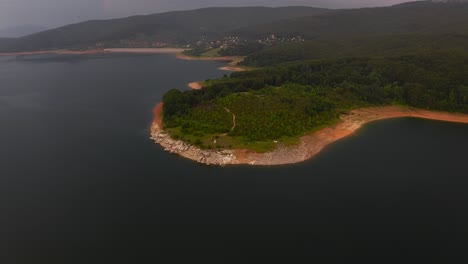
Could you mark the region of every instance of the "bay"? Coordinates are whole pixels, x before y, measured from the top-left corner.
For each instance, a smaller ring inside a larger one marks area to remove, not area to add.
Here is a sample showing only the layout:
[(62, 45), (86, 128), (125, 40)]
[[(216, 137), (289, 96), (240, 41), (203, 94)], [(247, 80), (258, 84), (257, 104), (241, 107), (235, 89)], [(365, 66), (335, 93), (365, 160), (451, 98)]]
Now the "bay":
[(466, 258), (465, 250), (468, 246), (468, 216), (467, 171), (468, 125), (409, 118), (388, 120), (369, 124), (355, 134), (328, 147), (316, 157), (303, 163), (288, 166), (270, 167), (235, 166), (222, 168), (201, 165), (165, 152), (149, 139), (149, 129), (152, 119), (152, 109), (166, 91), (172, 88), (185, 89), (188, 82), (220, 77), (227, 72), (217, 70), (223, 63), (206, 61), (182, 61), (170, 55), (131, 56), (127, 55), (98, 56), (92, 57), (41, 55), (40, 56), (0, 57), (0, 256), (4, 257), (3, 263), (111, 263), (115, 261), (130, 263), (180, 263), (199, 260), (220, 263), (263, 263), (270, 259), (299, 263), (298, 259), (315, 260), (320, 257), (338, 261), (371, 260), (381, 263), (390, 260), (448, 260), (452, 258)]

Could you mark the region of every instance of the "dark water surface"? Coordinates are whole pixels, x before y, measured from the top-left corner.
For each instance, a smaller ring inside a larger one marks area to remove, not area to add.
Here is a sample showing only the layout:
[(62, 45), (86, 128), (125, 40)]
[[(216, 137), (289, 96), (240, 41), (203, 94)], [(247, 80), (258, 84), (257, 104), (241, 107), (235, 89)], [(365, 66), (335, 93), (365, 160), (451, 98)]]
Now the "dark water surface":
[[(438, 260), (442, 263), (465, 263), (468, 244), (468, 125), (404, 118), (369, 124), (358, 133), (331, 146), (314, 159), (294, 166), (254, 168), (244, 166), (223, 168), (203, 166), (167, 153), (150, 141), (148, 129), (152, 119), (152, 109), (167, 89), (185, 87), (187, 82), (223, 76), (218, 62), (182, 61), (167, 55), (149, 56), (75, 57), (51, 56), (35, 56), (20, 58), (0, 58), (0, 263), (113, 263), (117, 261), (128, 263), (203, 263), (266, 263), (270, 260), (280, 260), (284, 263), (314, 263), (318, 257), (328, 257), (326, 262), (335, 261), (369, 260), (373, 263)], [(450, 262), (457, 258), (464, 261)]]

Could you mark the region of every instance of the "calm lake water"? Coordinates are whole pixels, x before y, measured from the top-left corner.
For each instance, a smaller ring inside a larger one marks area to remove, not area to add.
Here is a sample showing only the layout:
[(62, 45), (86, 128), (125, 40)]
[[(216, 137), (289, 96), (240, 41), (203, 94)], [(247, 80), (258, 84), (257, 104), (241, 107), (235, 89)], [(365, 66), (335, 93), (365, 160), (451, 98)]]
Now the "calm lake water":
[(314, 159), (297, 165), (278, 167), (212, 167), (200, 165), (167, 153), (149, 139), (149, 128), (152, 118), (152, 109), (169, 88), (185, 89), (187, 82), (223, 76), (219, 62), (178, 60), (169, 55), (86, 57), (69, 57), (48, 55), (17, 58), (0, 57), (0, 263), (113, 263), (117, 261), (128, 263), (239, 263), (266, 263), (271, 259), (288, 263), (314, 263), (320, 256), (332, 261), (370, 260), (375, 263), (436, 260), (446, 263), (455, 258), (467, 260), (468, 236), (468, 125), (404, 118), (369, 124), (357, 134), (333, 144)]

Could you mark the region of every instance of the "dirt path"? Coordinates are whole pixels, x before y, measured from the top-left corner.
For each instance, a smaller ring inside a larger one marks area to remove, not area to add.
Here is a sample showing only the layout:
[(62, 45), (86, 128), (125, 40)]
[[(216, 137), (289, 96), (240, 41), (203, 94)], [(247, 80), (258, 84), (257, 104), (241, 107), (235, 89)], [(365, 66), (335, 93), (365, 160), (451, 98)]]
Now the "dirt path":
[(228, 113), (232, 114), (233, 118), (233, 127), (231, 129), (231, 133), (236, 127), (236, 118), (235, 114), (231, 112), (228, 108), (224, 107), (224, 108)]

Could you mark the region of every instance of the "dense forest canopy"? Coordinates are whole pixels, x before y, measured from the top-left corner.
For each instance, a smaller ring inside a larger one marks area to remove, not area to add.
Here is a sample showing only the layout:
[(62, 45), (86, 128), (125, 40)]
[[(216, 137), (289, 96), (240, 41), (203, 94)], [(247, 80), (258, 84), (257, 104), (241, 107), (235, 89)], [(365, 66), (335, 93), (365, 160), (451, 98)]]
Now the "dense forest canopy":
[(262, 36), (274, 34), (281, 36), (294, 35), (300, 35), (309, 40), (326, 37), (339, 36), (351, 36), (356, 35), (361, 36), (370, 35), (393, 34), (442, 34), (446, 33), (457, 34), (466, 34), (468, 31), (468, 4), (444, 4), (421, 1), (402, 4), (390, 7), (376, 8), (368, 8), (348, 10), (340, 10), (318, 15), (281, 20), (241, 29), (235, 31), (235, 34), (251, 38), (258, 38)]
[(345, 37), (347, 36), (325, 38), (318, 40), (290, 44), (280, 45), (253, 52), (243, 61), (242, 65), (261, 67), (287, 62), (318, 59), (365, 56), (382, 57), (407, 55), (423, 53), (452, 51), (463, 52), (468, 52), (468, 34), (444, 34), (438, 35), (402, 34), (392, 35), (357, 36)]
[[(210, 136), (225, 133), (243, 143), (262, 141), (268, 141), (297, 136), (332, 123), (342, 114), (349, 110), (364, 106), (401, 105), (437, 110), (454, 111), (468, 113), (468, 53), (433, 53), (381, 58), (360, 57), (309, 61), (284, 64), (249, 72), (233, 73), (231, 77), (208, 81), (204, 89), (197, 91), (185, 91), (171, 90), (164, 97), (164, 116), (166, 129), (172, 130), (177, 137), (186, 137), (196, 140), (199, 145), (210, 141), (202, 140)], [(230, 111), (237, 116), (237, 126), (233, 131)]]

